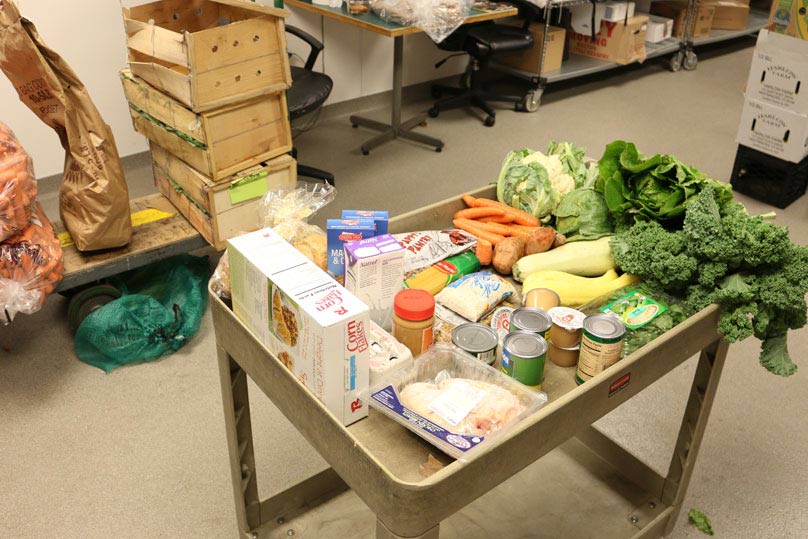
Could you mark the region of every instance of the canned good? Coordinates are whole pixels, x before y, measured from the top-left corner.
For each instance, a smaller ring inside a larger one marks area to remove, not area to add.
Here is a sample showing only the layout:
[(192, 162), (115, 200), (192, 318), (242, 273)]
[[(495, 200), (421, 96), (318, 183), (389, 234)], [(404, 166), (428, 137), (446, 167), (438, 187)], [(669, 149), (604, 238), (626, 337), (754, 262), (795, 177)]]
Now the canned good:
[(502, 372), (528, 386), (540, 389), (543, 378), (547, 344), (543, 337), (531, 332), (518, 330), (508, 334), (503, 343), (501, 366)]
[(548, 347), (547, 356), (550, 361), (561, 367), (572, 367), (576, 365), (578, 361), (580, 349), (580, 346), (568, 347), (564, 347), (556, 346), (553, 341), (548, 340), (547, 343)]
[(614, 364), (621, 358), (623, 339), (626, 330), (620, 318), (611, 313), (596, 313), (588, 316), (584, 319), (581, 346), (576, 377), (576, 382), (580, 384), (590, 379)]
[(499, 341), (497, 334), (494, 330), (484, 324), (474, 323), (467, 323), (457, 326), (452, 332), (452, 341), (454, 345), (471, 354), (481, 361), (490, 365), (494, 363), (496, 356), (496, 352)]
[(525, 295), (524, 300), (524, 306), (548, 311), (552, 308), (560, 305), (560, 297), (556, 292), (548, 288), (537, 288), (529, 290)]
[(499, 307), (494, 312), (489, 326), (497, 333), (499, 339), (499, 343), (502, 344), (504, 337), (509, 333), (510, 327), (510, 317), (514, 310), (513, 308), (507, 307)]
[(510, 331), (515, 331), (519, 330), (531, 332), (540, 335), (544, 337), (546, 333), (550, 328), (552, 323), (546, 312), (539, 309), (527, 307), (523, 307), (513, 311), (510, 320)]
[(560, 347), (567, 348), (577, 347), (580, 343), (583, 323), (585, 316), (581, 311), (566, 307), (554, 307), (547, 312), (552, 322), (548, 340)]

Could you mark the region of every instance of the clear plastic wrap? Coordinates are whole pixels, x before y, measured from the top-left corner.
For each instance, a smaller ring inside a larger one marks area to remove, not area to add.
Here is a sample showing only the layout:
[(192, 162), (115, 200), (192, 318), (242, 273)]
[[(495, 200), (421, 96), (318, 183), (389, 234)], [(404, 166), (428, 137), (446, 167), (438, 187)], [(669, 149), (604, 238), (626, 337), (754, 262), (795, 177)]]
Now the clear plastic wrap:
[(9, 324), (17, 313), (31, 314), (37, 311), (62, 278), (63, 270), (63, 260), (60, 242), (55, 235), (51, 224), (38, 204), (36, 204), (29, 226), (21, 233), (8, 239), (0, 244), (0, 319), (5, 324)]
[(34, 174), (32, 161), (15, 137), (13, 131), (0, 121), (0, 242), (22, 232), (28, 225), (36, 202), (37, 186)]
[(470, 13), (474, 0), (370, 0), (370, 7), (380, 18), (407, 26), (416, 26), (420, 28), (436, 43), (440, 43), (463, 23)]
[(336, 198), (336, 188), (326, 183), (321, 183), (298, 181), (294, 189), (281, 188), (270, 191), (265, 195), (259, 208), (261, 227), (274, 227), (284, 221), (293, 220), (306, 222), (310, 216)]
[(523, 385), (454, 346), (446, 344), (436, 344), (414, 361), (408, 362), (383, 375), (382, 381), (372, 387), (366, 400), (372, 406), (453, 457), (462, 460), (468, 460), (482, 447), (503, 434), (547, 402), (546, 394)]

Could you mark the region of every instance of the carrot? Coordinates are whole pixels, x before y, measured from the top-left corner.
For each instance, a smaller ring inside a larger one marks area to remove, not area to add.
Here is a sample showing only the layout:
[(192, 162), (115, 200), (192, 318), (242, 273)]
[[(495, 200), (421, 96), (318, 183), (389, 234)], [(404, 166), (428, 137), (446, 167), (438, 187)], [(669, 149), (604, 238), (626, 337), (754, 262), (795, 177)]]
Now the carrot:
[(463, 194), (462, 196), (461, 194), (461, 199), (465, 204), (471, 208), (473, 208), (477, 206), (477, 200), (476, 198), (472, 196), (467, 194)]
[(514, 218), (513, 215), (504, 214), (501, 216), (493, 216), (483, 217), (475, 220), (485, 223), (493, 223), (508, 224), (512, 223)]
[(504, 210), (498, 208), (486, 207), (473, 207), (458, 211), (454, 214), (454, 218), (458, 219), (460, 218), (475, 219), (483, 217), (496, 216), (504, 216), (505, 214)]
[(485, 206), (490, 207), (494, 207), (502, 209), (508, 214), (514, 216), (514, 220), (516, 223), (528, 226), (538, 226), (539, 222), (536, 217), (516, 208), (514, 208), (506, 204), (494, 200), (479, 198), (476, 201), (476, 207)]
[(493, 255), (493, 247), (492, 243), (486, 240), (482, 239), (478, 239), (477, 242), (475, 253), (481, 265), (487, 265), (491, 264)]
[(512, 235), (512, 230), (508, 226), (508, 225), (496, 223), (479, 223), (479, 227), (486, 231), (504, 236)]
[(472, 220), (459, 218), (461, 219), (453, 219), (453, 225), (458, 228), (470, 233), (480, 239), (486, 240), (493, 245), (504, 239), (504, 236), (488, 231), (481, 227), (481, 223)]

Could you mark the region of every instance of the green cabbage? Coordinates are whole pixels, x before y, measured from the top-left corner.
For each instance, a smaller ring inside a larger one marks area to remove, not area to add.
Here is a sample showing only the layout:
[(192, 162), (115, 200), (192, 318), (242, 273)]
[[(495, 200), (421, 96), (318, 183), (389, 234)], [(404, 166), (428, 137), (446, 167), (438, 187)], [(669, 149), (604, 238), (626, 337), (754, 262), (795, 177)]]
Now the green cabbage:
[(536, 152), (526, 149), (511, 151), (505, 158), (497, 183), (497, 197), (499, 201), (526, 212), (540, 219), (549, 216), (561, 200), (561, 196), (553, 186), (547, 169), (535, 157), (527, 158)]
[(603, 195), (590, 188), (578, 188), (564, 196), (554, 212), (556, 219), (556, 228), (558, 232), (567, 236), (567, 241), (586, 240), (593, 240), (609, 235), (613, 233), (613, 222), (605, 199)]

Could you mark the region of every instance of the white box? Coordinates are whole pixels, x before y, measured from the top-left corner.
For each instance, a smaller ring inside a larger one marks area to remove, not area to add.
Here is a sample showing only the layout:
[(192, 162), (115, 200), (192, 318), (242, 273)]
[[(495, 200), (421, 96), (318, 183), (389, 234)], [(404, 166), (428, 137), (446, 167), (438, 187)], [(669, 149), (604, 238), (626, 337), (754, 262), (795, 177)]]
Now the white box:
[(671, 38), (673, 29), (674, 21), (672, 19), (650, 14), (641, 13), (638, 15), (643, 15), (649, 18), (646, 31), (646, 42), (655, 43), (659, 43), (667, 39)]
[(747, 97), (794, 112), (808, 115), (808, 41), (764, 30), (760, 30), (747, 84)]
[(385, 234), (357, 241), (346, 243), (344, 247), (345, 275), (345, 288), (370, 307), (370, 318), (385, 330), (392, 329), (393, 300), (395, 296), (403, 287), (405, 250), (392, 235)]
[(746, 99), (741, 117), (737, 138), (738, 143), (787, 161), (798, 163), (808, 154), (808, 116), (789, 111), (776, 106), (751, 99)]
[(345, 426), (367, 416), (367, 406), (360, 401), (359, 394), (369, 386), (368, 339), (367, 334), (369, 322), (368, 307), (272, 230), (267, 228), (228, 241), (233, 309), (238, 317), (259, 339), (326, 407)]
[(605, 8), (603, 16), (603, 19), (611, 22), (619, 22), (634, 16), (635, 8), (635, 2), (630, 2), (615, 0), (611, 0), (605, 3)]

